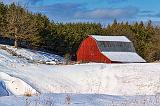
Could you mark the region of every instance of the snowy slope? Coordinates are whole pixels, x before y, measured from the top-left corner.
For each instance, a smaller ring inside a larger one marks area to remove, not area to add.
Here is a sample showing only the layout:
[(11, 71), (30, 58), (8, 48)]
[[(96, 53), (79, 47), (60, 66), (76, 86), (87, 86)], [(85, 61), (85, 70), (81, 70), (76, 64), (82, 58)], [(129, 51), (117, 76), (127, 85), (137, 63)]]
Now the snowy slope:
[(27, 59), (28, 59), (39, 62), (47, 62), (53, 64), (55, 64), (63, 61), (63, 57), (57, 55), (44, 52), (40, 51), (31, 50), (27, 49), (19, 48), (18, 49), (13, 47), (14, 46), (1, 45), (0, 46), (4, 46), (8, 49), (11, 50), (16, 53), (16, 54), (21, 56)]
[[(57, 93), (66, 93), (64, 92), (73, 93), (97, 93), (115, 95), (138, 95), (136, 94), (145, 95), (150, 95), (155, 94), (159, 92), (160, 80), (160, 64), (156, 63), (148, 64), (150, 63), (140, 64), (97, 64), (97, 63), (70, 65), (51, 65), (53, 66), (38, 64), (24, 63), (14, 63), (14, 61), (3, 61), (9, 56), (5, 53), (3, 60), (0, 64), (0, 70), (3, 72), (23, 80), (27, 83), (33, 86), (38, 92), (45, 93), (50, 93), (48, 92)], [(18, 58), (13, 58), (13, 60), (17, 60), (18, 62)], [(10, 59), (12, 60), (12, 58), (8, 58)]]
[[(11, 74), (14, 76), (18, 76), (18, 77), (35, 86), (39, 92), (46, 93), (50, 92), (55, 93), (66, 93), (64, 92), (73, 93), (97, 93), (115, 95), (150, 95), (158, 93), (160, 90), (159, 88), (160, 84), (160, 64), (120, 64), (122, 65), (115, 64), (111, 65), (107, 64), (95, 64), (91, 63), (93, 64), (76, 65), (62, 66), (51, 66), (36, 64), (19, 65), (15, 64), (15, 67), (9, 66), (6, 67), (14, 69), (14, 73), (8, 69), (7, 73)], [(5, 66), (2, 67), (5, 68)]]
[[(65, 95), (61, 93), (74, 93), (73, 99), (75, 100), (75, 105), (79, 101), (84, 102), (86, 106), (101, 103), (102, 106), (109, 102), (113, 101), (116, 102), (121, 98), (123, 99), (119, 101), (127, 101), (122, 97), (127, 98), (123, 96), (129, 96), (129, 101), (135, 98), (139, 98), (134, 95), (148, 95), (147, 97), (153, 99), (149, 95), (157, 95), (160, 91), (160, 65), (159, 63), (127, 64), (113, 64), (91, 63), (87, 64), (65, 65), (49, 65), (34, 63), (29, 63), (26, 59), (13, 56), (6, 51), (0, 49), (0, 91), (1, 89), (0, 95), (4, 96), (5, 95), (24, 95), (26, 91), (25, 88), (30, 89), (34, 94), (38, 92), (42, 94), (45, 93), (50, 93), (45, 95), (46, 98), (50, 98), (54, 97), (57, 105), (55, 106), (63, 106), (64, 104)], [(26, 102), (26, 98), (22, 97), (16, 97), (13, 96), (9, 97), (0, 97), (0, 105), (5, 106), (9, 103), (13, 103), (13, 106), (17, 106)], [(24, 54), (27, 52), (22, 50), (19, 54)], [(38, 97), (33, 97), (33, 102), (35, 98), (40, 98)], [(34, 59), (34, 55), (30, 58)], [(59, 93), (57, 94), (49, 94), (51, 93)], [(13, 50), (15, 48), (9, 47)], [(18, 102), (11, 102), (16, 100)], [(99, 94), (96, 96), (93, 94)], [(107, 96), (109, 95), (115, 95), (113, 96)], [(146, 98), (145, 96), (141, 98)], [(11, 83), (14, 81), (14, 84)], [(93, 100), (97, 99), (97, 101)], [(8, 102), (7, 101), (12, 101)]]

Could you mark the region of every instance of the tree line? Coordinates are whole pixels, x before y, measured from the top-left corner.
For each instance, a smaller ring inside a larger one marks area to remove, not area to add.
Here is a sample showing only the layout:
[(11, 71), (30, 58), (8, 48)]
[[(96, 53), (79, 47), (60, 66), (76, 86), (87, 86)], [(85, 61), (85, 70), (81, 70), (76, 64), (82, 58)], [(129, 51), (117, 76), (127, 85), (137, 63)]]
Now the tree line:
[(124, 35), (128, 37), (133, 43), (137, 52), (145, 59), (150, 62), (152, 61), (159, 60), (160, 58), (160, 27), (158, 26), (154, 26), (151, 21), (146, 22), (148, 23), (140, 22), (136, 22), (132, 24), (130, 24), (127, 22), (117, 22), (116, 20), (111, 24), (105, 26), (107, 27), (101, 27), (103, 26), (99, 23), (57, 23), (53, 21), (50, 21), (48, 17), (47, 16), (40, 13), (34, 13), (30, 12), (22, 6), (14, 4), (15, 3), (8, 5), (1, 3), (0, 4), (0, 35), (1, 37), (10, 39), (14, 40), (14, 46), (16, 47), (20, 47), (24, 45), (29, 48), (36, 49), (40, 49), (62, 55), (68, 54), (75, 55), (78, 48), (83, 39), (85, 39), (88, 35), (92, 34), (97, 35)]

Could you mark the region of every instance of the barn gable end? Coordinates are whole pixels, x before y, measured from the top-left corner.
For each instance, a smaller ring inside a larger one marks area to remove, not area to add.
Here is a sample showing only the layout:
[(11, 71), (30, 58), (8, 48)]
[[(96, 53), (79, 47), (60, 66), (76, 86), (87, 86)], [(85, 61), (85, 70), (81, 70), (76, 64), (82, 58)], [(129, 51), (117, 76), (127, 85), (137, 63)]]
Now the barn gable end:
[(77, 61), (88, 62), (99, 62), (99, 63), (103, 62), (107, 63), (111, 63), (111, 62), (107, 57), (102, 54), (98, 47), (96, 40), (94, 39), (90, 36), (88, 36), (81, 44), (77, 52)]

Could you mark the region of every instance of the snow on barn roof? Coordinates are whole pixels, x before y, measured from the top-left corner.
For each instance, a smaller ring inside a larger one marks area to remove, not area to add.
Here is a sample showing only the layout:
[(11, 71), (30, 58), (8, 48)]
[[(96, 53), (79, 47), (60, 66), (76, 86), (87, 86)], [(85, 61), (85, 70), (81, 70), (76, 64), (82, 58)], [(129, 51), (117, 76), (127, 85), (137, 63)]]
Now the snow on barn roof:
[(115, 61), (120, 62), (128, 62), (126, 63), (131, 62), (147, 62), (135, 52), (102, 52), (102, 54), (108, 57), (110, 57), (108, 58), (112, 61), (114, 61), (117, 62)]
[(123, 36), (108, 36), (94, 35), (89, 35), (92, 36), (95, 40), (100, 41), (113, 41), (126, 42), (131, 42), (127, 37)]
[[(139, 62), (146, 62), (143, 58), (138, 55), (134, 50), (134, 46), (133, 46), (131, 41), (125, 36), (109, 36), (93, 35), (89, 35), (97, 41), (108, 41), (107, 46), (106, 43), (102, 44), (99, 42), (98, 45), (102, 54), (108, 58), (112, 61), (115, 62), (120, 62), (129, 63), (136, 62), (134, 63)], [(110, 42), (112, 42), (110, 41), (116, 41), (112, 43), (108, 43)], [(119, 41), (120, 43), (120, 44), (118, 43)]]

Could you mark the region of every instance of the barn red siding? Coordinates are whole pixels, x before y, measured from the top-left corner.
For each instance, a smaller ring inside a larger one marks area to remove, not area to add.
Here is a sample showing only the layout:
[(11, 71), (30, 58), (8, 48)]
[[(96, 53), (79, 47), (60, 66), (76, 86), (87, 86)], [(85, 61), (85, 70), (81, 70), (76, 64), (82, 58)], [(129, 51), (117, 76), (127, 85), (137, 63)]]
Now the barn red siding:
[(94, 39), (90, 36), (84, 40), (81, 44), (77, 52), (77, 61), (88, 62), (100, 62), (107, 63), (111, 63), (111, 62), (107, 57), (103, 55), (99, 49), (97, 44), (95, 40), (96, 39)]

